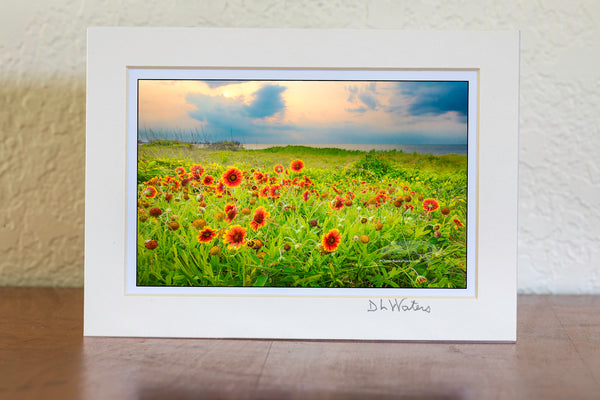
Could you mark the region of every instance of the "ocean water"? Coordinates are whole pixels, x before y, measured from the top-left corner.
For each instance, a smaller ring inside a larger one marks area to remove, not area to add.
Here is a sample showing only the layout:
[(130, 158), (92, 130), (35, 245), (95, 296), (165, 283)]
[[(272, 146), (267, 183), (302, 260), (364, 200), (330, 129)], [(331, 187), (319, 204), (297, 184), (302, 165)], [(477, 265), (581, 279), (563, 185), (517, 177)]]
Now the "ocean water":
[[(413, 153), (438, 155), (451, 154), (467, 155), (467, 145), (430, 145), (386, 144), (301, 144), (304, 146), (308, 146), (318, 148), (338, 148), (348, 150), (358, 150), (362, 151), (379, 150), (401, 150), (406, 153)], [(260, 150), (272, 147), (280, 147), (287, 146), (287, 144), (244, 144), (243, 147), (248, 150)]]

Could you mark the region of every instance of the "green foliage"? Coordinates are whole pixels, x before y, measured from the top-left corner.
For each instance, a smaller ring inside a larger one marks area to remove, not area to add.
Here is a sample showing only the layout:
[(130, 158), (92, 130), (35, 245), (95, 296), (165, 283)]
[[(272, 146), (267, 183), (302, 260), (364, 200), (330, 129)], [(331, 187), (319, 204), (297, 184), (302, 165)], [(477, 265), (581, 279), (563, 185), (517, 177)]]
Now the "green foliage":
[(373, 151), (371, 151), (358, 161), (354, 163), (353, 168), (349, 171), (352, 176), (364, 176), (379, 179), (391, 172), (392, 166), (389, 160), (378, 154)]
[[(213, 286), (358, 287), (466, 287), (466, 230), (455, 225), (454, 218), (466, 223), (466, 157), (417, 155), (398, 152), (364, 152), (291, 146), (252, 151), (248, 150), (231, 151), (154, 145), (139, 147), (138, 178), (140, 219), (138, 223), (138, 285)], [(278, 163), (287, 168), (294, 159), (302, 159), (307, 167), (299, 174), (280, 175), (288, 179), (308, 177), (314, 182), (314, 192), (306, 203), (302, 198), (303, 191), (292, 185), (282, 187), (280, 198), (254, 197), (251, 173), (243, 184), (220, 197), (212, 190), (195, 181), (176, 189), (158, 184), (156, 197), (147, 198), (142, 195), (148, 181), (157, 177), (162, 183), (168, 175), (180, 180), (174, 169), (181, 166), (188, 172), (193, 164), (201, 164), (217, 181), (228, 167), (236, 167), (243, 171), (260, 170), (274, 177), (273, 166)], [(260, 240), (263, 245), (259, 250), (244, 245), (238, 249), (228, 249), (221, 233), (209, 243), (198, 242), (199, 231), (192, 223), (202, 217), (212, 229), (227, 231), (235, 224), (246, 228), (246, 240)], [(245, 207), (251, 210), (251, 215), (238, 214), (232, 223), (214, 217), (230, 202), (240, 210)], [(334, 229), (338, 230), (342, 240), (334, 252), (323, 252), (320, 246), (324, 235)], [(250, 226), (253, 214), (259, 205), (269, 211), (270, 217), (266, 225), (254, 231)], [(351, 205), (334, 211), (330, 203), (338, 193), (342, 196), (351, 191), (355, 196)], [(437, 199), (440, 209), (430, 213), (424, 211), (419, 196)], [(376, 207), (368, 202), (383, 190), (387, 199)], [(393, 204), (396, 198), (414, 192), (411, 199), (398, 207)], [(156, 240), (159, 246), (151, 251), (144, 246), (147, 240)], [(159, 207), (164, 212), (158, 217), (149, 216), (149, 209)], [(171, 221), (177, 221), (180, 226), (177, 230), (168, 229)], [(451, 213), (445, 216), (439, 212), (442, 207), (448, 207)], [(214, 245), (220, 248), (218, 254), (209, 254)], [(370, 238), (366, 244), (359, 239), (364, 235)], [(416, 277), (424, 277), (426, 282), (418, 283)], [(317, 220), (317, 226), (311, 226), (311, 220)], [(167, 201), (166, 194), (174, 196)], [(376, 222), (383, 224), (377, 229)]]

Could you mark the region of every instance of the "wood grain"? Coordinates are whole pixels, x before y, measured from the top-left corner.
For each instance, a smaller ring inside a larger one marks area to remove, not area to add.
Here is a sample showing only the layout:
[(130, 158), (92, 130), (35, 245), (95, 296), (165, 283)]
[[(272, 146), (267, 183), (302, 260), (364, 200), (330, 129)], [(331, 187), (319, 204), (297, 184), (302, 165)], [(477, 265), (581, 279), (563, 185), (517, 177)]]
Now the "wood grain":
[(518, 344), (426, 343), (331, 341), (106, 338), (82, 338), (83, 293), (80, 289), (26, 288), (0, 288), (0, 399), (134, 399), (143, 400), (208, 398), (231, 399), (579, 399), (600, 399), (600, 296), (519, 296)]

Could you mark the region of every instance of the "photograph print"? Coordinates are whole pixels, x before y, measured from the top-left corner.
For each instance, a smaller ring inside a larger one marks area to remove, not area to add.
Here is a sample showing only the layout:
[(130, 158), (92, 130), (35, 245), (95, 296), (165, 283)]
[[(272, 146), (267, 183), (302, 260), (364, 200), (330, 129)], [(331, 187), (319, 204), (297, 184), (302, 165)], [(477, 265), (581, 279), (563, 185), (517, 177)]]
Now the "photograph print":
[(477, 133), (469, 121), (469, 80), (381, 80), (137, 79), (137, 198), (136, 285), (144, 287), (197, 287), (467, 289), (468, 253), (474, 251), (467, 234), (471, 216), (468, 205), (469, 152), (474, 152), (468, 137)]

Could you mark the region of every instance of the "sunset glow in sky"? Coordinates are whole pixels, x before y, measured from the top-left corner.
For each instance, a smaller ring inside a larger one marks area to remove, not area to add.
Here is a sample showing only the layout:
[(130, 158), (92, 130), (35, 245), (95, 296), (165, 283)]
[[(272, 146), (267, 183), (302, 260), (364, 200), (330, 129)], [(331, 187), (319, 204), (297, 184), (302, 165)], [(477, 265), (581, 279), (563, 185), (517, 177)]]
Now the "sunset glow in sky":
[(139, 130), (151, 129), (169, 140), (169, 132), (184, 132), (194, 130), (204, 133), (210, 141), (235, 140), (242, 143), (297, 144), (467, 144), (467, 132), (468, 82), (398, 82), (384, 81), (372, 82), (350, 81), (210, 81), (174, 80), (139, 80)]

